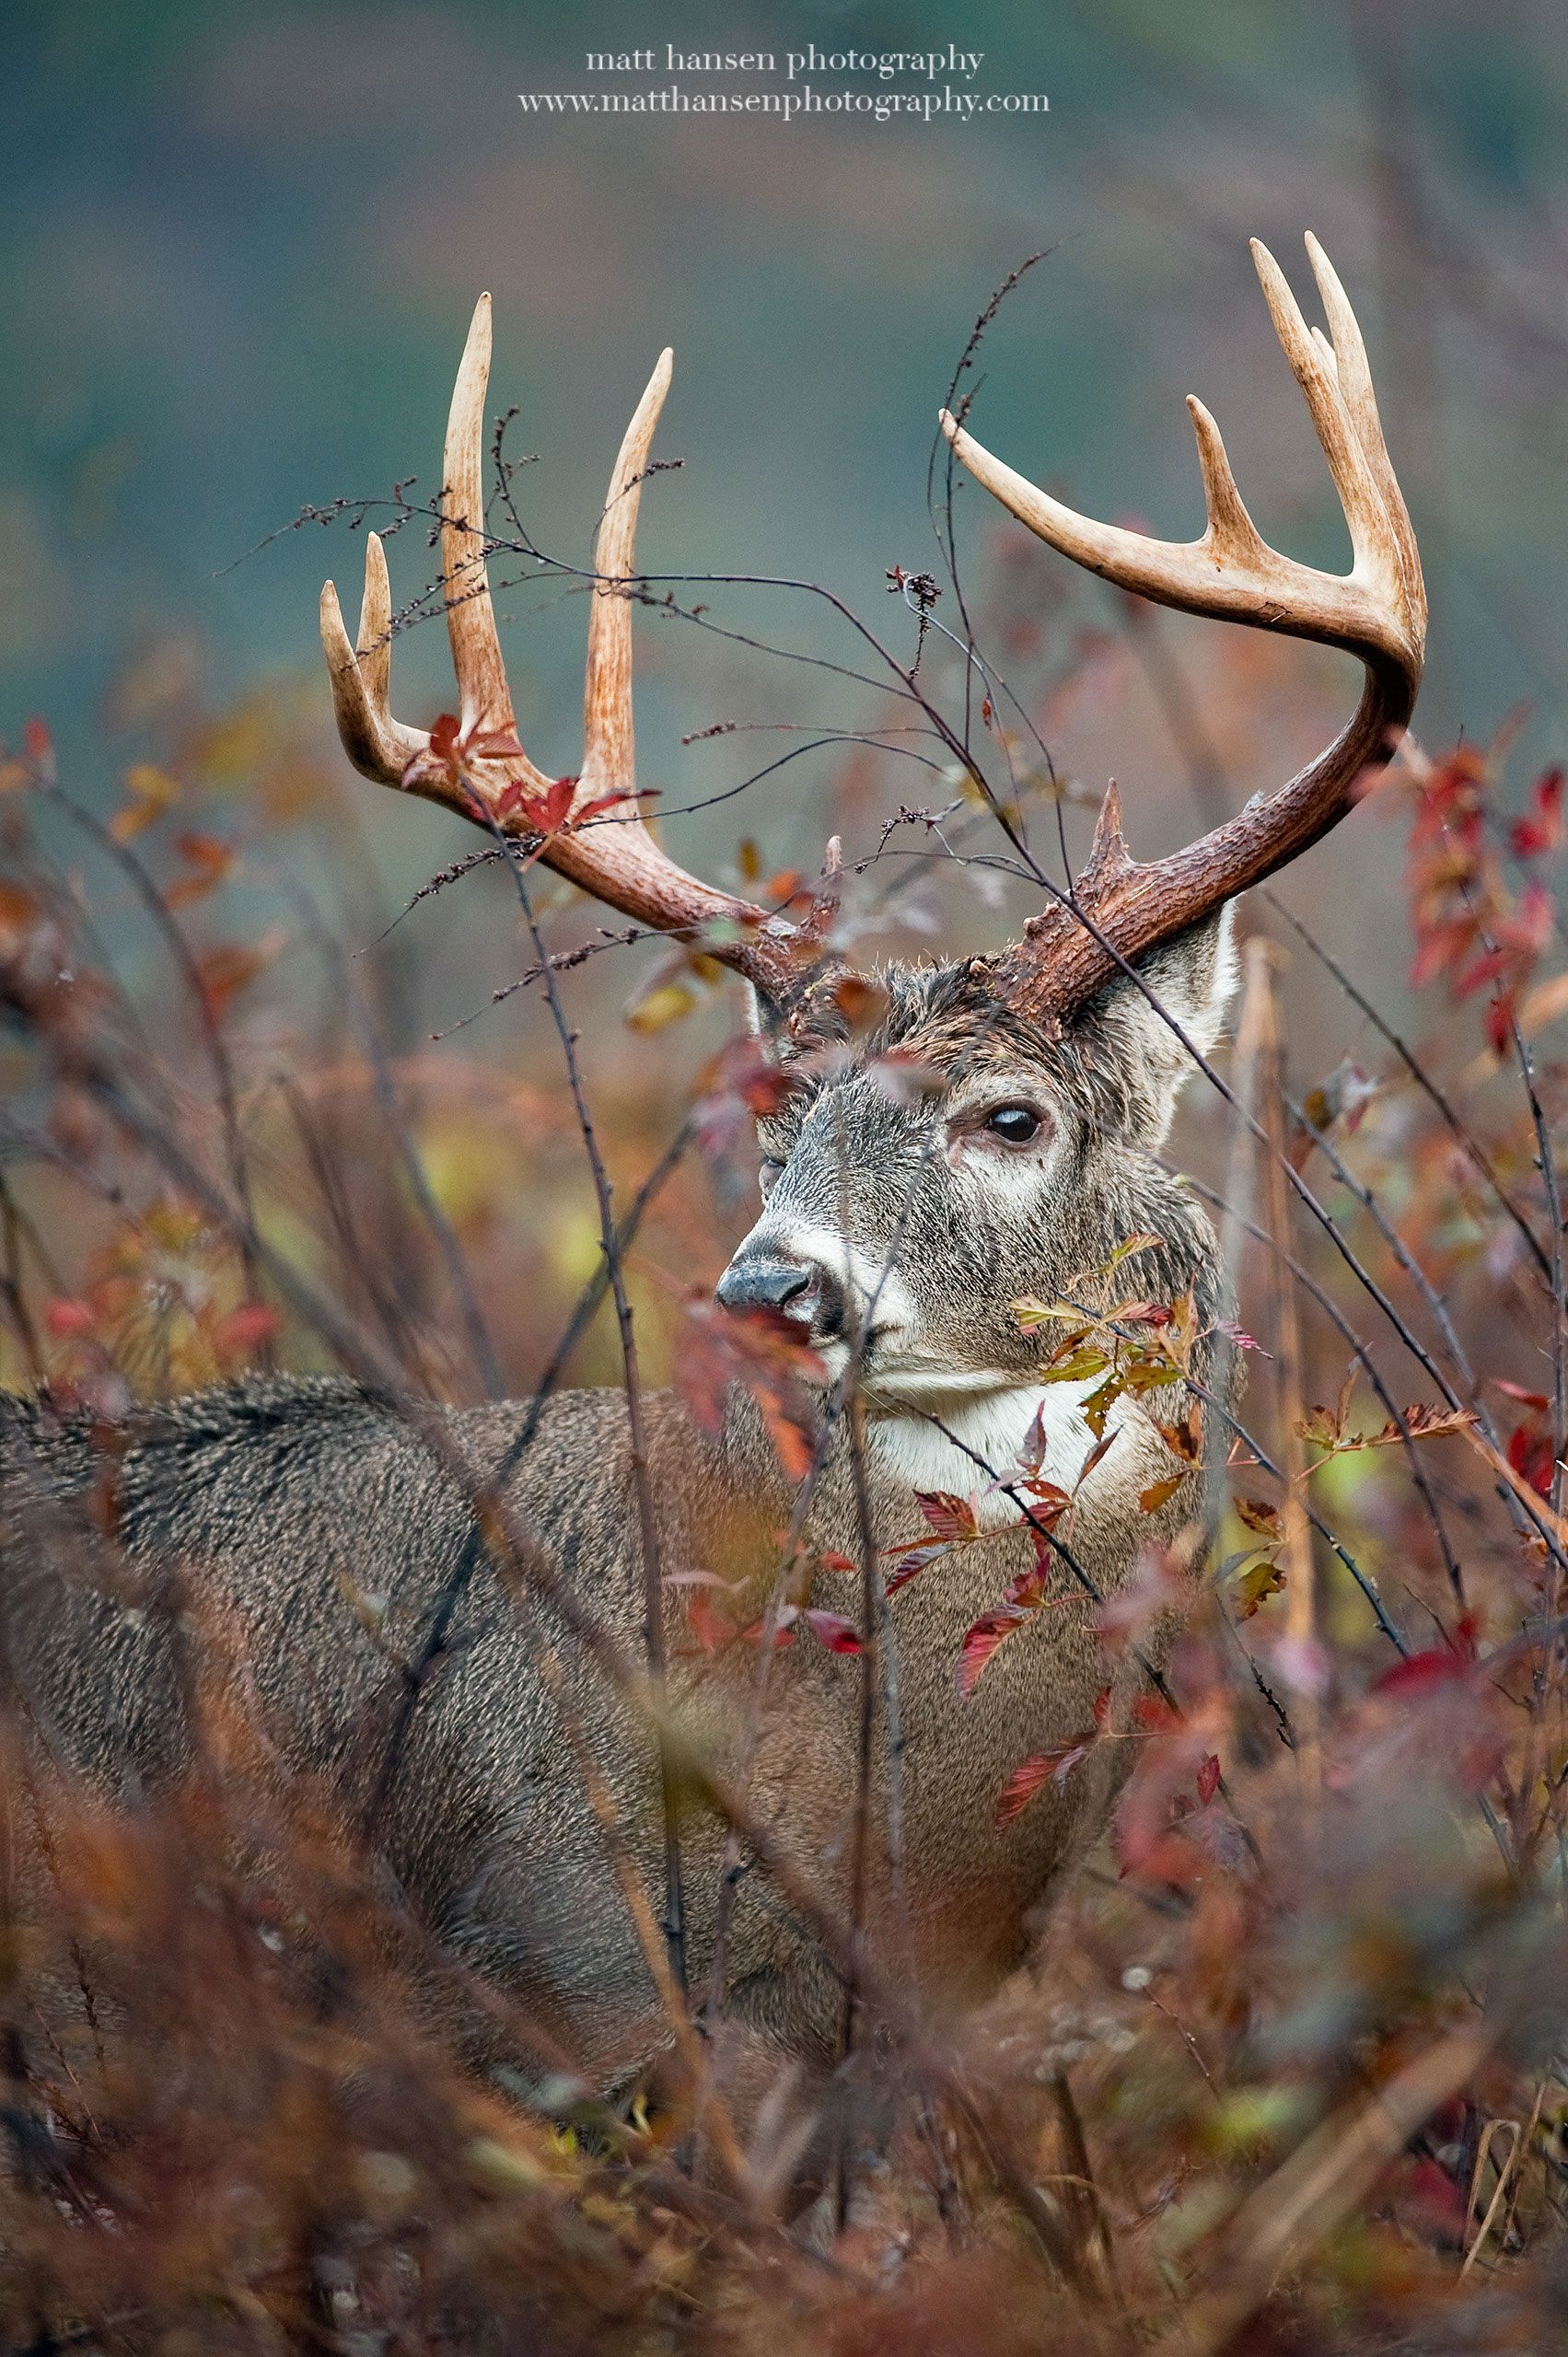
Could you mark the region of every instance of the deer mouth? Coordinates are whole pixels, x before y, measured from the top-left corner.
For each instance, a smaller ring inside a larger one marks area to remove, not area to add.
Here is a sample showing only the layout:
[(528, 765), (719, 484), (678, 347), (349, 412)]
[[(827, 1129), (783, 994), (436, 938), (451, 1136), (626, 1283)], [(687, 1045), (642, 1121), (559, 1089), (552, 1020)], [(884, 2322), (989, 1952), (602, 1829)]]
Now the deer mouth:
[(938, 1401), (981, 1398), (1016, 1389), (1028, 1377), (1018, 1370), (956, 1364), (953, 1361), (909, 1352), (887, 1353), (873, 1360), (868, 1351), (865, 1367), (867, 1405), (894, 1415), (905, 1413), (911, 1406), (929, 1405)]

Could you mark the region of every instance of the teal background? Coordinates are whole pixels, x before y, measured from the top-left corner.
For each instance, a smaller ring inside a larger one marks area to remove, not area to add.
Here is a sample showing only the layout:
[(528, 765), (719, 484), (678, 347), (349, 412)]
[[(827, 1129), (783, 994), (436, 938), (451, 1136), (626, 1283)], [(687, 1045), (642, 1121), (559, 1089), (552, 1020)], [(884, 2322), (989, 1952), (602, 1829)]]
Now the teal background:
[[(544, 546), (584, 554), (615, 440), (660, 343), (675, 344), (678, 375), (658, 450), (686, 463), (649, 492), (642, 553), (650, 567), (811, 575), (887, 626), (886, 567), (931, 561), (923, 491), (934, 413), (972, 318), (1013, 263), (1051, 247), (990, 335), (976, 426), (989, 444), (1090, 509), (1185, 533), (1199, 517), (1184, 391), (1210, 400), (1262, 526), (1301, 554), (1341, 561), (1333, 498), (1256, 292), (1244, 239), (1262, 234), (1302, 285), (1301, 229), (1320, 234), (1359, 304), (1396, 452), (1426, 549), (1436, 623), (1421, 728), (1434, 745), (1529, 706), (1526, 756), (1561, 750), (1564, 589), (1568, 42), (1551, 0), (1273, 6), (1258, 0), (1051, 0), (1045, 6), (693, 7), (227, 5), (92, 7), (10, 8), (0, 136), (7, 233), (0, 263), (0, 736), (46, 714), (77, 784), (108, 807), (137, 730), (105, 692), (128, 658), (164, 646), (214, 703), (265, 680), (319, 713), (314, 607), (322, 572), (355, 577), (357, 545), (310, 528), (234, 563), (309, 500), (384, 489), (412, 470), (433, 491), (450, 378), (475, 291), (494, 289), (499, 333), (492, 407), (517, 401), (528, 517)], [(982, 86), (1049, 92), (1049, 117), (961, 125), (525, 120), (518, 90), (585, 87), (584, 51), (668, 40), (691, 46), (983, 48)], [(849, 717), (819, 679), (648, 629), (642, 656), (644, 776), (675, 800), (734, 776), (734, 752), (677, 741), (716, 718)], [(581, 602), (541, 591), (511, 599), (508, 642), (526, 736), (549, 768), (575, 766)], [(1166, 748), (1111, 712), (1084, 739), (1085, 772), (1118, 761), (1145, 843), (1189, 824)], [(819, 843), (821, 771), (804, 762), (760, 790), (745, 821), (780, 857)], [(377, 808), (377, 842), (398, 882), (449, 852), (449, 826)], [(426, 720), (448, 698), (438, 630), (399, 644), (399, 702)], [(755, 597), (726, 605), (726, 620), (808, 646), (833, 643), (808, 605)], [(1214, 633), (1175, 626), (1202, 689)], [(409, 534), (392, 547), (400, 593), (425, 576)], [(1072, 589), (1068, 613), (1102, 614), (1093, 585)]]

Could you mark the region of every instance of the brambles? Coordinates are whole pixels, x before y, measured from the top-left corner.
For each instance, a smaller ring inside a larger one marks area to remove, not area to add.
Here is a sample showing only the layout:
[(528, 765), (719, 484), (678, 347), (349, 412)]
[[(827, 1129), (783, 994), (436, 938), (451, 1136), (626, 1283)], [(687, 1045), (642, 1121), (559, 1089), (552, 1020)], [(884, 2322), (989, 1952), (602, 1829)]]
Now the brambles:
[[(845, 2084), (881, 2083), (893, 2124), (824, 2266), (786, 2223), (802, 2144), (782, 2105), (714, 2113), (682, 2072), (607, 2105), (547, 2024), (504, 2002), (398, 1901), (329, 1791), (284, 1769), (255, 1666), (193, 1578), (118, 1598), (181, 1630), (200, 1750), (165, 1788), (117, 1805), (52, 1771), (22, 1696), (9, 1695), (0, 2306), (9, 2346), (560, 2350), (1246, 2346), (1249, 2331), (1317, 2349), (1449, 2344), (1483, 2293), (1489, 2330), (1551, 2345), (1564, 2194), (1560, 1840), (1565, 1770), (1555, 1168), (1538, 1159), (1562, 1126), (1560, 946), (1523, 897), (1552, 874), (1557, 790), (1459, 757), (1383, 789), (1413, 832), (1412, 931), (1427, 958), (1411, 1040), (1332, 1023), (1282, 1138), (1297, 1179), (1287, 1235), (1256, 1218), (1260, 1141), (1209, 1096), (1192, 1141), (1196, 1184), (1234, 1203), (1237, 1315), (1207, 1322), (1142, 1231), (1053, 1299), (1020, 1301), (1044, 1396), (1082, 1389), (1086, 1429), (1073, 1478), (1047, 1475), (1044, 1411), (1012, 1461), (975, 1464), (971, 1486), (912, 1492), (904, 1541), (869, 1564), (769, 1529), (785, 1575), (772, 1618), (714, 1572), (668, 1577), (696, 1675), (731, 1653), (765, 1682), (775, 1652), (844, 1682), (948, 1581), (976, 1584), (944, 1694), (958, 1713), (1012, 1713), (991, 1830), (1015, 1842), (1095, 1779), (1114, 1807), (1109, 1839), (1048, 1896), (1033, 1969), (983, 2013), (917, 2023), (875, 1985)], [(6, 1384), (91, 1419), (99, 1444), (91, 1527), (113, 1527), (125, 1406), (262, 1366), (321, 1367), (366, 1338), (423, 1399), (480, 1392), (482, 1335), (514, 1388), (570, 1379), (621, 1382), (600, 1229), (550, 1040), (508, 1029), (504, 1061), (424, 1041), (429, 1008), (377, 1015), (415, 979), (397, 929), (377, 959), (338, 957), (383, 924), (330, 804), (319, 815), (332, 858), (296, 859), (288, 749), (253, 740), (262, 807), (220, 718), (196, 717), (142, 749), (101, 836), (72, 815), (40, 730), (0, 770), (8, 830), (0, 922), (7, 1033), (0, 1249)], [(613, 1183), (616, 1249), (648, 1383), (679, 1388), (702, 1425), (738, 1379), (792, 1480), (810, 1480), (821, 1373), (784, 1319), (717, 1318), (697, 1287), (723, 1259), (714, 1216), (751, 1186), (747, 1123), (778, 1110), (777, 1075), (753, 1042), (723, 1048), (714, 994), (684, 987), (631, 1039), (602, 1018), (625, 993), (619, 947), (532, 876), (564, 992), (578, 993), (596, 1132)], [(1168, 1509), (1207, 1460), (1226, 1480), (1220, 1527), (1148, 1548), (1114, 1595), (1089, 1594), (1072, 1568), (1079, 1497), (1129, 1423), (1148, 1442), (1133, 1520)], [(1060, 1743), (1028, 1724), (1009, 1665), (1036, 1642), (1094, 1647), (1100, 1699)], [(993, 817), (953, 782), (955, 808), (917, 827), (916, 892), (959, 885)], [(416, 1689), (462, 1672), (460, 1643), (411, 1663), (371, 1563), (349, 1599), (368, 1647)], [(848, 866), (834, 938), (902, 912), (905, 867)], [(492, 943), (506, 877), (443, 883), (441, 922)], [(1248, 1387), (1168, 1413), (1161, 1395), (1227, 1345)], [(1304, 1331), (1299, 1398), (1280, 1368), (1276, 1280), (1296, 1290)], [(1029, 1567), (993, 1578), (995, 1532), (1031, 1531)], [(720, 2038), (697, 2050), (727, 2107), (732, 2062)], [(332, 909), (277, 889), (289, 853)], [(616, 1887), (617, 1802), (604, 1794), (605, 1889)], [(1297, 1510), (1308, 1531), (1309, 1609), (1288, 1541)], [(995, 695), (975, 730), (996, 746), (1011, 706)], [(1175, 1628), (1160, 1686), (1139, 1657)], [(736, 1886), (772, 1871), (738, 1843)], [(1382, 850), (1377, 806), (1352, 823)]]

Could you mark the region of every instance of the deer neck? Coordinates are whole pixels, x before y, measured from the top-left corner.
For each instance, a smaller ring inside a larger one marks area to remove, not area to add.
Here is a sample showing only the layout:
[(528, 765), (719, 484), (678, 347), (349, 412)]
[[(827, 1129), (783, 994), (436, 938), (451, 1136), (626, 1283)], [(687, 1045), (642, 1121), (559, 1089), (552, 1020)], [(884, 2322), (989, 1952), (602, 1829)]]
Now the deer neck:
[[(887, 1480), (915, 1492), (943, 1492), (969, 1497), (1013, 1476), (1018, 1456), (1040, 1417), (1046, 1446), (1039, 1474), (1064, 1489), (1071, 1489), (1093, 1439), (1082, 1406), (1094, 1383), (1035, 1386), (976, 1377), (909, 1394), (868, 1392), (867, 1443), (874, 1460)], [(977, 1509), (982, 1526), (1000, 1526), (1017, 1520), (1018, 1505), (1004, 1494), (993, 1491), (980, 1499)]]

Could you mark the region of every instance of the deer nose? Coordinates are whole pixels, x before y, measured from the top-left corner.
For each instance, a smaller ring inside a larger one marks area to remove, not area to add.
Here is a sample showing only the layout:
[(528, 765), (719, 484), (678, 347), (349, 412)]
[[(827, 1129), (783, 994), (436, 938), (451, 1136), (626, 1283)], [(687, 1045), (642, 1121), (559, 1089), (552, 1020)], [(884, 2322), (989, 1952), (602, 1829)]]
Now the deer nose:
[(800, 1263), (761, 1253), (741, 1253), (729, 1264), (715, 1288), (715, 1297), (723, 1307), (732, 1310), (762, 1307), (783, 1312), (809, 1289), (815, 1271)]

